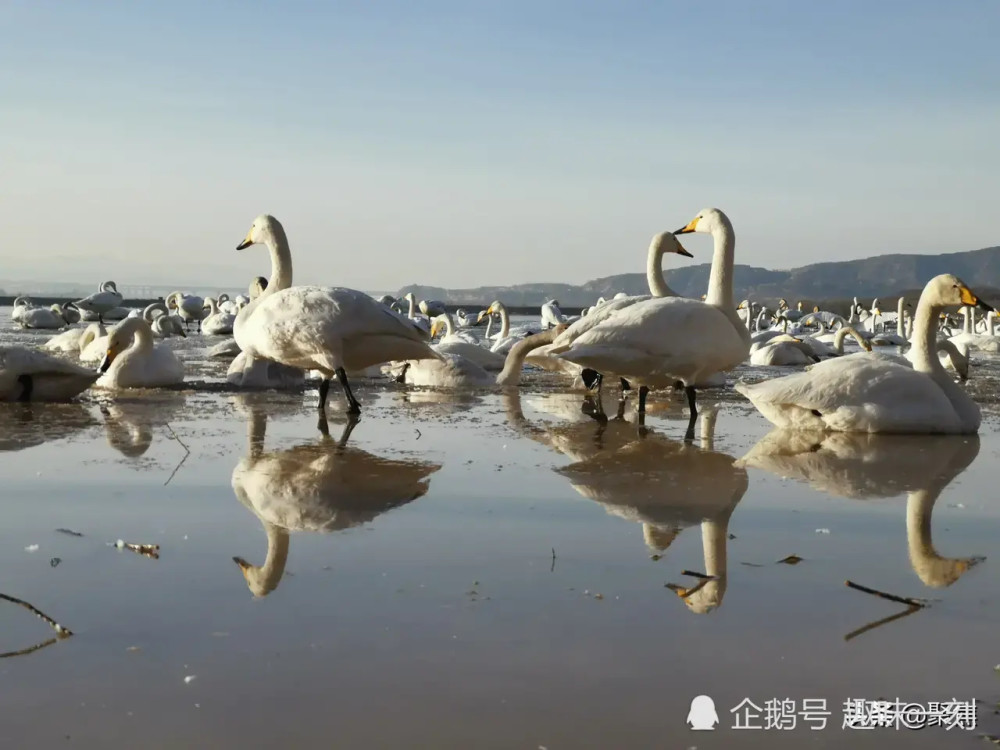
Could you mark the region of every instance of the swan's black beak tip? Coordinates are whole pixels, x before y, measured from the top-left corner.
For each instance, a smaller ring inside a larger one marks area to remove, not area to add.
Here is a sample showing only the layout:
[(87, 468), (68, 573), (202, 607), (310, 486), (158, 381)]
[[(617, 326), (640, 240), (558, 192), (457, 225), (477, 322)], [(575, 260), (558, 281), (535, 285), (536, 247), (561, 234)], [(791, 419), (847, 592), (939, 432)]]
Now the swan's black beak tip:
[(103, 374), (108, 370), (112, 362), (112, 358), (105, 356), (100, 366), (98, 371)]
[(248, 247), (253, 243), (248, 240), (244, 240), (236, 246), (236, 251), (242, 250)]
[(694, 257), (693, 254), (688, 251), (684, 248), (680, 247), (677, 252), (677, 254), (687, 257), (692, 258)]

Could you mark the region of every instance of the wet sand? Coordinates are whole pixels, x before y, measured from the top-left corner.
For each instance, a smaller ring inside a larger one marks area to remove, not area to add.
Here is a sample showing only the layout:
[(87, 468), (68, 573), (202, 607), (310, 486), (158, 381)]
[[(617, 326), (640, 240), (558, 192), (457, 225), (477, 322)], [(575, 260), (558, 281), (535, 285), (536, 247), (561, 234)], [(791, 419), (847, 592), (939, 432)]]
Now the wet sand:
[[(227, 362), (205, 360), (206, 341), (194, 335), (180, 345), (193, 381), (181, 390), (86, 395), (78, 405), (0, 405), (0, 455), (5, 483), (0, 543), (1, 593), (27, 600), (75, 634), (31, 653), (0, 659), (0, 741), (8, 747), (106, 747), (129, 742), (147, 747), (716, 748), (905, 748), (984, 747), (980, 733), (1000, 734), (997, 633), (1000, 508), (994, 493), (999, 442), (995, 363), (982, 358), (970, 386), (987, 413), (979, 438), (780, 439), (748, 404), (729, 392), (705, 392), (698, 440), (685, 446), (682, 399), (657, 393), (643, 434), (630, 422), (598, 423), (580, 412), (581, 397), (536, 376), (519, 392), (438, 393), (365, 382), (355, 387), (365, 413), (343, 446), (339, 396), (331, 399), (330, 439), (316, 431), (315, 392), (236, 394), (219, 387)], [(841, 704), (850, 697), (909, 701), (980, 700), (977, 730), (843, 730)], [(825, 731), (734, 731), (731, 709), (743, 700), (826, 698), (831, 715)], [(20, 607), (0, 601), (0, 653), (24, 650), (53, 638), (52, 628)], [(691, 732), (684, 724), (693, 696), (711, 695), (722, 721), (715, 732)], [(901, 596), (933, 600), (927, 607), (865, 631), (908, 607), (845, 587), (846, 579)], [(107, 546), (117, 540), (161, 545), (159, 560)], [(30, 341), (42, 335), (5, 333), (0, 341)]]

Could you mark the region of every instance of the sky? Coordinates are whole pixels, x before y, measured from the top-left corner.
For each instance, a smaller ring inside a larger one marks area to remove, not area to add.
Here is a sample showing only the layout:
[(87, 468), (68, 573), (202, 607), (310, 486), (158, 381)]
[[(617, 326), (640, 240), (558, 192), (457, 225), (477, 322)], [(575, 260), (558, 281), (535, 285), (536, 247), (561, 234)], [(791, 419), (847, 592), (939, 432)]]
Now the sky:
[[(272, 213), (288, 231), (296, 282), (388, 291), (413, 283), (456, 288), (544, 281), (578, 283), (601, 276), (643, 270), (651, 235), (683, 226), (704, 206), (724, 209), (737, 231), (737, 263), (774, 268), (888, 253), (949, 253), (1000, 244), (1000, 58), (995, 48), (1000, 6), (995, 0), (899, 0), (654, 2), (563, 0), (189, 2), (4, 0), (0, 7), (0, 222), (0, 279), (243, 286), (270, 267), (264, 248), (234, 251), (258, 213)], [(711, 238), (697, 236), (684, 242), (699, 263), (710, 260)]]

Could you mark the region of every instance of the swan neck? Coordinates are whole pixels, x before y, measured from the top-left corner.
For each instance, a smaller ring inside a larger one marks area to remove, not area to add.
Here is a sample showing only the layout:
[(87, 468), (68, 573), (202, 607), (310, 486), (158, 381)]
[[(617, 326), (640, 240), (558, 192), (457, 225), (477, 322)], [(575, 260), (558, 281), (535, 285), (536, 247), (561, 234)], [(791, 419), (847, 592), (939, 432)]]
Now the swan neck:
[(670, 297), (677, 296), (666, 282), (663, 275), (662, 262), (664, 252), (662, 244), (657, 236), (650, 245), (647, 257), (647, 265), (646, 272), (648, 285), (650, 293), (653, 297)]
[(502, 386), (514, 386), (519, 385), (522, 368), (525, 360), (529, 352), (543, 345), (552, 343), (561, 331), (557, 327), (541, 333), (529, 336), (515, 344), (509, 351), (505, 359), (504, 367), (497, 377), (496, 384)]
[(416, 305), (414, 296), (410, 295), (407, 299), (408, 303), (408, 311), (407, 316), (409, 319), (414, 320), (416, 315)]
[(510, 324), (509, 316), (506, 307), (502, 304), (497, 305), (501, 320), (501, 329), (499, 335), (499, 339), (502, 340), (509, 336)]
[(452, 316), (449, 312), (445, 312), (443, 315), (445, 321), (446, 331), (446, 336), (451, 336), (455, 335), (455, 327), (454, 322)]
[(735, 241), (735, 235), (732, 226), (727, 217), (720, 215), (720, 223), (712, 233), (714, 241), (714, 250), (706, 301), (708, 303), (728, 310), (734, 307), (733, 296), (733, 272)]
[(293, 278), (291, 254), (287, 237), (282, 226), (276, 222), (271, 225), (271, 231), (266, 243), (271, 260), (272, 270), (267, 287), (259, 295), (240, 311), (234, 324), (234, 334), (237, 327), (242, 325), (259, 305), (270, 296), (280, 291), (291, 287)]
[(912, 348), (911, 360), (915, 369), (933, 375), (937, 379), (944, 379), (951, 382), (938, 357), (936, 344), (937, 334), (935, 323), (943, 307), (935, 304), (926, 296), (930, 293), (925, 289), (918, 302), (914, 317)]

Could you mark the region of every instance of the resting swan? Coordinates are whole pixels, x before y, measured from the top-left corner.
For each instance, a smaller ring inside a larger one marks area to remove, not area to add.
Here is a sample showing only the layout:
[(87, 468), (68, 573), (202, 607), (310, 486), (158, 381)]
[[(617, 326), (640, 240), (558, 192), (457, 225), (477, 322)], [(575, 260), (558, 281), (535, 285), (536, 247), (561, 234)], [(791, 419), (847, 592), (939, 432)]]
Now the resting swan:
[(927, 283), (917, 305), (911, 355), (913, 363), (912, 369), (889, 359), (861, 353), (824, 361), (804, 372), (752, 385), (741, 383), (736, 386), (770, 422), (778, 426), (801, 429), (880, 433), (976, 433), (981, 421), (980, 408), (964, 390), (953, 382), (939, 361), (936, 350), (936, 319), (945, 306), (967, 304), (993, 309), (980, 300), (962, 281), (951, 275), (939, 275)]
[(61, 308), (56, 304), (51, 307), (36, 307), (25, 310), (18, 321), (22, 328), (31, 329), (57, 329), (65, 327), (68, 323)]
[(63, 332), (54, 336), (42, 345), (42, 349), (48, 351), (57, 351), (66, 353), (81, 354), (95, 339), (107, 336), (107, 331), (102, 323), (92, 323), (84, 328), (74, 328)]
[(452, 354), (459, 355), (487, 371), (500, 371), (504, 365), (504, 356), (489, 350), (476, 343), (471, 342), (455, 334), (449, 315), (443, 314), (433, 320), (430, 333), (432, 340), (442, 328), (446, 329), (446, 334), (439, 343), (432, 347), (441, 354)]
[(709, 377), (728, 370), (743, 362), (749, 354), (750, 334), (736, 312), (732, 285), (735, 239), (732, 224), (721, 210), (710, 208), (702, 211), (686, 226), (674, 234), (693, 232), (713, 234), (714, 252), (706, 301), (673, 297), (644, 300), (613, 313), (570, 344), (552, 351), (560, 357), (605, 374), (613, 373), (639, 386), (639, 420), (644, 421), (646, 395), (649, 387), (669, 387), (680, 381), (684, 385), (690, 410), (687, 435), (692, 437), (697, 416), (695, 386)]
[(20, 347), (0, 347), (0, 401), (67, 401), (92, 385), (98, 377), (98, 373), (45, 353)]
[(184, 377), (183, 365), (173, 352), (164, 344), (156, 345), (148, 322), (142, 318), (128, 318), (117, 325), (111, 332), (108, 338), (106, 355), (99, 369), (102, 374), (95, 385), (105, 388), (138, 388), (171, 385), (182, 382)]
[(208, 309), (208, 314), (201, 322), (200, 330), (203, 334), (212, 335), (224, 335), (232, 333), (236, 315), (229, 313), (220, 311), (216, 300), (212, 297), (205, 298), (205, 305)]
[(364, 293), (350, 289), (308, 286), (292, 287), (291, 253), (283, 227), (274, 217), (264, 214), (255, 219), (244, 240), (237, 247), (238, 251), (255, 244), (265, 244), (271, 256), (272, 272), (268, 288), (239, 313), (234, 328), (236, 342), (246, 354), (306, 370), (317, 369), (323, 376), (319, 391), (319, 409), (323, 413), (331, 379), (336, 375), (344, 390), (349, 413), (360, 414), (360, 405), (354, 397), (347, 379), (346, 370), (357, 371), (387, 361), (436, 359), (440, 356), (428, 346), (425, 334), (405, 318)]
[(170, 314), (166, 304), (160, 300), (150, 304), (142, 311), (141, 315), (150, 325), (153, 335), (157, 338), (166, 338), (176, 335), (186, 338), (183, 321), (179, 316)]

